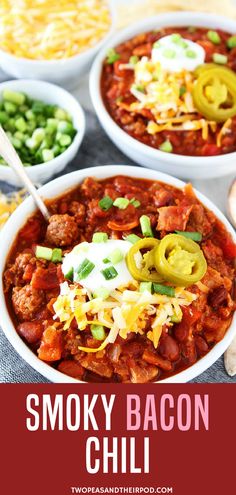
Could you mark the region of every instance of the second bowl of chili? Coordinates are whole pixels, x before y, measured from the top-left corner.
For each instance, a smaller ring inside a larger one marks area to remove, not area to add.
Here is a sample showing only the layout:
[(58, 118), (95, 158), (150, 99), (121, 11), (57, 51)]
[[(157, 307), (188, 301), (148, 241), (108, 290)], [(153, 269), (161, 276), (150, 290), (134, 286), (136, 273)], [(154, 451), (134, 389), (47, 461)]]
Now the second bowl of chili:
[(130, 157), (140, 164), (181, 177), (196, 178), (208, 178), (226, 175), (235, 170), (236, 145), (235, 133), (236, 127), (236, 22), (216, 15), (196, 13), (177, 13), (173, 12), (144, 20), (115, 35), (97, 57), (92, 68), (90, 78), (90, 92), (97, 115), (106, 132), (116, 145)]

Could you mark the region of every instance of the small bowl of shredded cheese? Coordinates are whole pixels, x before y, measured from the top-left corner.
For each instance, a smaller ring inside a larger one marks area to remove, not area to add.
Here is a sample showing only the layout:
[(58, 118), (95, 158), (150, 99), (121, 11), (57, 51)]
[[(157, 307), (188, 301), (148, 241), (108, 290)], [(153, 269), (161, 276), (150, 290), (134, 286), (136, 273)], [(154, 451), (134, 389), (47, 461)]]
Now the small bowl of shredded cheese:
[(5, 72), (17, 78), (31, 78), (42, 79), (68, 86), (76, 83), (79, 77), (86, 72), (94, 56), (101, 46), (107, 39), (113, 30), (114, 10), (111, 0), (60, 0), (60, 3), (56, 0), (27, 0), (6, 0), (0, 4), (0, 65)]

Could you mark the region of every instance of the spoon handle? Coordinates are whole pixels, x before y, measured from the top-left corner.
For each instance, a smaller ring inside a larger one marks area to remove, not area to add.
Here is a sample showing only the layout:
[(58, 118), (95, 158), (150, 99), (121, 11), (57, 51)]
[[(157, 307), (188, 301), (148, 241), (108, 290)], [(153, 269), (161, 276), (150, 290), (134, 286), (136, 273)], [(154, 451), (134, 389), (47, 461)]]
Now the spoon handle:
[(46, 220), (48, 221), (50, 217), (50, 214), (46, 206), (41, 198), (38, 193), (35, 187), (29, 178), (21, 161), (19, 157), (5, 132), (0, 125), (0, 154), (8, 164), (16, 173), (21, 180), (25, 187), (32, 196), (37, 206)]

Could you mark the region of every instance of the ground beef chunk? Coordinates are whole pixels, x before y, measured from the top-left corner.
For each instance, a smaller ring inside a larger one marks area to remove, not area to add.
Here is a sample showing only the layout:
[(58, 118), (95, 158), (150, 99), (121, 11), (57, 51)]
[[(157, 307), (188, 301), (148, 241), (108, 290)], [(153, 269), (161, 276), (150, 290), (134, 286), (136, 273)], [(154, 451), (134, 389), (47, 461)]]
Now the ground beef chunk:
[(86, 210), (84, 205), (83, 204), (73, 200), (69, 206), (69, 210), (68, 210), (71, 215), (73, 215), (76, 221), (77, 225), (82, 226), (86, 225), (85, 224)]
[(89, 177), (85, 179), (81, 186), (81, 191), (84, 195), (85, 197), (90, 199), (102, 197), (102, 186), (99, 182), (95, 180), (91, 177)]
[(75, 219), (67, 214), (61, 215), (51, 215), (51, 217), (49, 220), (49, 224), (47, 228), (46, 237), (47, 242), (54, 246), (58, 246), (62, 247), (65, 246), (69, 246), (77, 240), (79, 233), (78, 228)]
[(21, 288), (16, 286), (13, 290), (12, 300), (15, 312), (20, 320), (21, 321), (29, 321), (33, 319), (38, 311), (40, 310), (43, 305), (45, 300), (45, 296), (43, 291), (35, 289), (30, 285), (27, 285)]

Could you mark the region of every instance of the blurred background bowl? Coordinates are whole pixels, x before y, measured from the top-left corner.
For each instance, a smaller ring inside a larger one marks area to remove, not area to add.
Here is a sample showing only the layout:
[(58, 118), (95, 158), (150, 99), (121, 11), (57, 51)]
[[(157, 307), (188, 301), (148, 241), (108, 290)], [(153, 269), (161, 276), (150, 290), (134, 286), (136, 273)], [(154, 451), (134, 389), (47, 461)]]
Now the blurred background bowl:
[(225, 17), (213, 14), (186, 12), (172, 12), (165, 14), (161, 14), (157, 16), (145, 19), (126, 28), (113, 36), (96, 57), (90, 73), (90, 94), (92, 99), (93, 105), (100, 123), (109, 137), (118, 148), (130, 158), (140, 165), (152, 168), (181, 178), (196, 179), (205, 179), (221, 177), (236, 171), (236, 152), (214, 156), (192, 156), (180, 155), (172, 153), (166, 153), (145, 144), (132, 137), (122, 129), (113, 119), (110, 115), (103, 101), (101, 89), (101, 76), (103, 64), (107, 54), (108, 49), (113, 48), (140, 33), (144, 33), (154, 29), (159, 29), (163, 27), (181, 27), (188, 26), (205, 27), (211, 29), (221, 29), (233, 34), (236, 34), (236, 21)]
[[(73, 125), (77, 132), (72, 142), (66, 150), (52, 160), (42, 164), (34, 165), (30, 167), (26, 167), (27, 174), (34, 183), (45, 183), (54, 175), (62, 171), (66, 166), (76, 155), (83, 139), (85, 131), (85, 116), (82, 108), (78, 101), (68, 92), (64, 89), (48, 82), (33, 80), (16, 80), (4, 82), (0, 84), (0, 100), (5, 89), (23, 93), (36, 100), (40, 100), (48, 104), (57, 105), (67, 111), (72, 118)], [(5, 181), (14, 186), (22, 186), (22, 184), (12, 169), (7, 166), (0, 165), (0, 180)]]
[(107, 33), (98, 43), (87, 50), (82, 52), (77, 55), (68, 58), (55, 60), (35, 60), (18, 57), (0, 49), (0, 66), (5, 73), (15, 78), (34, 79), (42, 80), (54, 83), (70, 89), (76, 86), (80, 78), (88, 71), (95, 56), (101, 47), (106, 43), (113, 33), (115, 28), (115, 9), (114, 0), (108, 0), (108, 5), (111, 17), (111, 23), (110, 28)]

